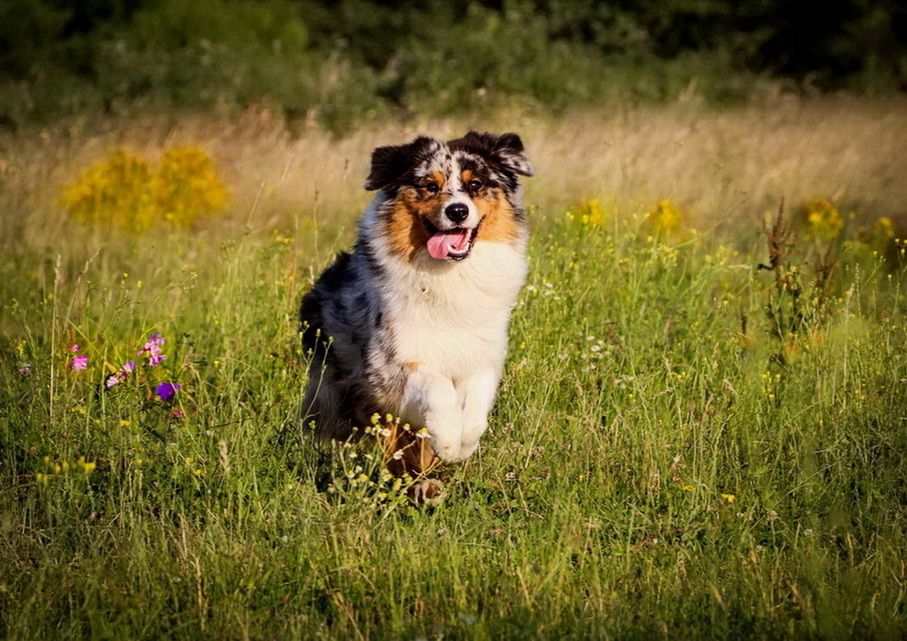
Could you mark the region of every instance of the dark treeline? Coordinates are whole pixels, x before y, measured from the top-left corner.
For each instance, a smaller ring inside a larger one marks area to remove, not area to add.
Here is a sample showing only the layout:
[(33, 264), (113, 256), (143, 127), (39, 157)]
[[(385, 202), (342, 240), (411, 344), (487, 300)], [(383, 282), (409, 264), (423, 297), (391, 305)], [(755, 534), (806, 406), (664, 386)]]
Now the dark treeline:
[(399, 5), (365, 0), (315, 1), (161, 0), (3, 0), (0, 4), (0, 122), (8, 125), (92, 109), (117, 112), (138, 105), (192, 106), (239, 105), (266, 99), (291, 114), (314, 113), (331, 126), (387, 110), (448, 112), (514, 100), (554, 109), (580, 102), (619, 96), (664, 101), (691, 89), (714, 101), (746, 97), (760, 82), (777, 81), (794, 90), (818, 91), (844, 89), (861, 93), (891, 93), (907, 89), (907, 4), (893, 0), (761, 0), (740, 3), (727, 0), (621, 0), (605, 3), (576, 0), (481, 2), (426, 0)]

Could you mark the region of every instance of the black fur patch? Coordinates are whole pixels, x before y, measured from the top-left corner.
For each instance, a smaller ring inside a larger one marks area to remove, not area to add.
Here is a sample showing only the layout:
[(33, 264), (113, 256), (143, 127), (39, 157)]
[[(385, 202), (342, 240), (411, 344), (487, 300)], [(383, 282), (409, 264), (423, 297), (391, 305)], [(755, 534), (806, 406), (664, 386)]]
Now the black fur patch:
[(524, 153), (524, 146), (519, 136), (514, 133), (506, 133), (499, 136), (493, 134), (470, 131), (463, 137), (448, 141), (449, 148), (453, 151), (462, 151), (481, 156), (502, 179), (505, 187), (511, 192), (516, 190), (518, 181), (517, 175), (532, 176), (534, 171)]
[(403, 145), (378, 147), (373, 151), (370, 172), (365, 185), (366, 190), (391, 189), (411, 181), (411, 171), (420, 162), (426, 158), (436, 141), (430, 138), (422, 136), (410, 143)]
[[(324, 344), (328, 337), (324, 335), (324, 321), (322, 315), (322, 308), (325, 301), (333, 299), (333, 293), (340, 289), (343, 283), (354, 279), (354, 275), (351, 269), (351, 254), (342, 251), (337, 256), (333, 264), (323, 272), (311, 290), (303, 298), (300, 309), (300, 329), (303, 333), (302, 337), (303, 347), (307, 350), (311, 350), (316, 354), (323, 354)], [(316, 336), (321, 329), (321, 336)]]

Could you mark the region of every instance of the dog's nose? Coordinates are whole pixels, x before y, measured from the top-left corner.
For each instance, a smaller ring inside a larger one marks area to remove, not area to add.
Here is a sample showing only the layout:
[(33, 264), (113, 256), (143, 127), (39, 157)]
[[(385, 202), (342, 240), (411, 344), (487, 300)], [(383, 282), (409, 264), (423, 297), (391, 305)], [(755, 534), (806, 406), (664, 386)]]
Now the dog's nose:
[(468, 217), (469, 211), (467, 206), (462, 203), (455, 203), (446, 207), (445, 214), (453, 223), (457, 224), (463, 222)]

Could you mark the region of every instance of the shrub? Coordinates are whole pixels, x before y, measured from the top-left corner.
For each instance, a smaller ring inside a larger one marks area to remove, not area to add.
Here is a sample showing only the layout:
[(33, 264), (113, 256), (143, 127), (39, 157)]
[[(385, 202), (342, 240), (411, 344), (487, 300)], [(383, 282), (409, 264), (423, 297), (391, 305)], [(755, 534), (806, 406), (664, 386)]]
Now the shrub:
[(845, 222), (840, 212), (829, 199), (822, 197), (817, 197), (801, 205), (797, 211), (797, 217), (805, 227), (806, 235), (812, 238), (830, 240), (838, 237), (844, 226)]
[(189, 226), (201, 217), (224, 209), (227, 202), (227, 191), (207, 153), (195, 146), (169, 149), (155, 167), (143, 157), (124, 149), (114, 150), (107, 159), (92, 166), (76, 181), (64, 188), (62, 202), (74, 218), (87, 222), (142, 232), (163, 221), (176, 226)]
[(658, 238), (665, 238), (677, 234), (683, 230), (687, 217), (685, 213), (675, 204), (671, 200), (663, 199), (657, 202), (654, 208), (647, 213), (643, 221), (643, 225), (649, 233)]

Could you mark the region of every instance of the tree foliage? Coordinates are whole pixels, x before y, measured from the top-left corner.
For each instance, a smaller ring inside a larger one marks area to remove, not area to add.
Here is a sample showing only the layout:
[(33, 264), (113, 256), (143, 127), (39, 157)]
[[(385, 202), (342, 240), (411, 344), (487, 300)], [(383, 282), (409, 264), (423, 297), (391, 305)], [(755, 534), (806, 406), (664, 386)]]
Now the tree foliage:
[(488, 101), (523, 100), (549, 108), (619, 94), (659, 100), (673, 97), (695, 80), (705, 97), (719, 100), (745, 95), (756, 79), (778, 78), (792, 86), (877, 92), (903, 91), (907, 86), (907, 8), (894, 0), (804, 0), (737, 3), (727, 0), (615, 1), (604, 3), (581, 0), (442, 1), (420, 0), (400, 6), (373, 0), (197, 0), (6, 0), (0, 7), (0, 120), (8, 123), (92, 107), (115, 111), (139, 102), (176, 105), (241, 104), (267, 98), (292, 113), (314, 111), (322, 117), (342, 120), (387, 109), (446, 111), (481, 106)]

